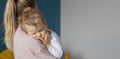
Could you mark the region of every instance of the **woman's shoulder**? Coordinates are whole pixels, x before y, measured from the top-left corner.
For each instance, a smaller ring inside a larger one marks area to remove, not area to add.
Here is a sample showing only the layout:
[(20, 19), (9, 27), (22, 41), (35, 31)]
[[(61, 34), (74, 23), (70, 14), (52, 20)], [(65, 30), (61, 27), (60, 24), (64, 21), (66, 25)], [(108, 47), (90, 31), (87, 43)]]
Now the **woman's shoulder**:
[(33, 40), (33, 38), (31, 37), (23, 31), (22, 30), (21, 28), (17, 28), (16, 33), (15, 31), (14, 39), (20, 40), (18, 39), (26, 41)]
[(17, 28), (14, 36), (14, 37), (18, 36), (16, 37), (26, 37), (27, 35), (25, 32), (20, 29), (22, 28)]
[(14, 36), (14, 41), (18, 41), (16, 42), (20, 41), (21, 42), (33, 43), (37, 43), (41, 42), (36, 39), (30, 36), (23, 31), (22, 32), (21, 28), (17, 28), (17, 29)]

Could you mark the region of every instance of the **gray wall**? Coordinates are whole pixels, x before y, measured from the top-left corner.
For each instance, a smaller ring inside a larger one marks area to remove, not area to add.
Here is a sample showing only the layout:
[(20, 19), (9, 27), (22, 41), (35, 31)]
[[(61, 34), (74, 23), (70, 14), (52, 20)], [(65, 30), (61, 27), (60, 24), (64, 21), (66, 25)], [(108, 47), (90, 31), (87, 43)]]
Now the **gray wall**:
[(120, 59), (120, 0), (62, 0), (61, 3), (61, 36), (62, 40), (63, 48), (65, 52), (69, 52), (71, 55), (71, 59)]

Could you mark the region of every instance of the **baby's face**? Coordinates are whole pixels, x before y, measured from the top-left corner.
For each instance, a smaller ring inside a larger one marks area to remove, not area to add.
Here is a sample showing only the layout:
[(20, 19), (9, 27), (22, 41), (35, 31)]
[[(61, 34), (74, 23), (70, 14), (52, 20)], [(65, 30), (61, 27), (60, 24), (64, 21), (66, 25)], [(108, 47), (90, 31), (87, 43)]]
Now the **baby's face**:
[(41, 29), (37, 28), (34, 26), (25, 25), (27, 26), (26, 27), (27, 34), (37, 39), (44, 38), (45, 29)]

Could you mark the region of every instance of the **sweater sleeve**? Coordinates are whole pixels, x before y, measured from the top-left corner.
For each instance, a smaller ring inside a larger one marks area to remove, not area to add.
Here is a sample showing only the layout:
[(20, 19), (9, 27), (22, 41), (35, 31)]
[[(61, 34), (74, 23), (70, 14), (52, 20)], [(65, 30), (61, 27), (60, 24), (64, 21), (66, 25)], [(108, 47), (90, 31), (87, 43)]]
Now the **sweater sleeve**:
[(45, 49), (45, 47), (41, 42), (34, 39), (31, 39), (31, 43), (27, 45), (28, 49), (30, 49), (31, 53), (35, 56), (36, 56), (36, 59), (57, 59), (50, 53), (49, 52), (47, 49), (46, 47)]

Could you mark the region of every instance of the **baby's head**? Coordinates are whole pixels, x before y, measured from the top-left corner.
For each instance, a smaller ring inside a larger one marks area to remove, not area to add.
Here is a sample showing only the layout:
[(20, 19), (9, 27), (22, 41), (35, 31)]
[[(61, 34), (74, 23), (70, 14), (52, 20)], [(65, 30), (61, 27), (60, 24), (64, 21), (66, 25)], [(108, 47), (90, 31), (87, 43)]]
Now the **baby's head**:
[(45, 30), (47, 30), (47, 24), (43, 16), (39, 11), (35, 10), (26, 10), (28, 11), (24, 11), (18, 19), (18, 22), (22, 30), (24, 31), (29, 35), (37, 39), (39, 39), (39, 37), (43, 37)]

